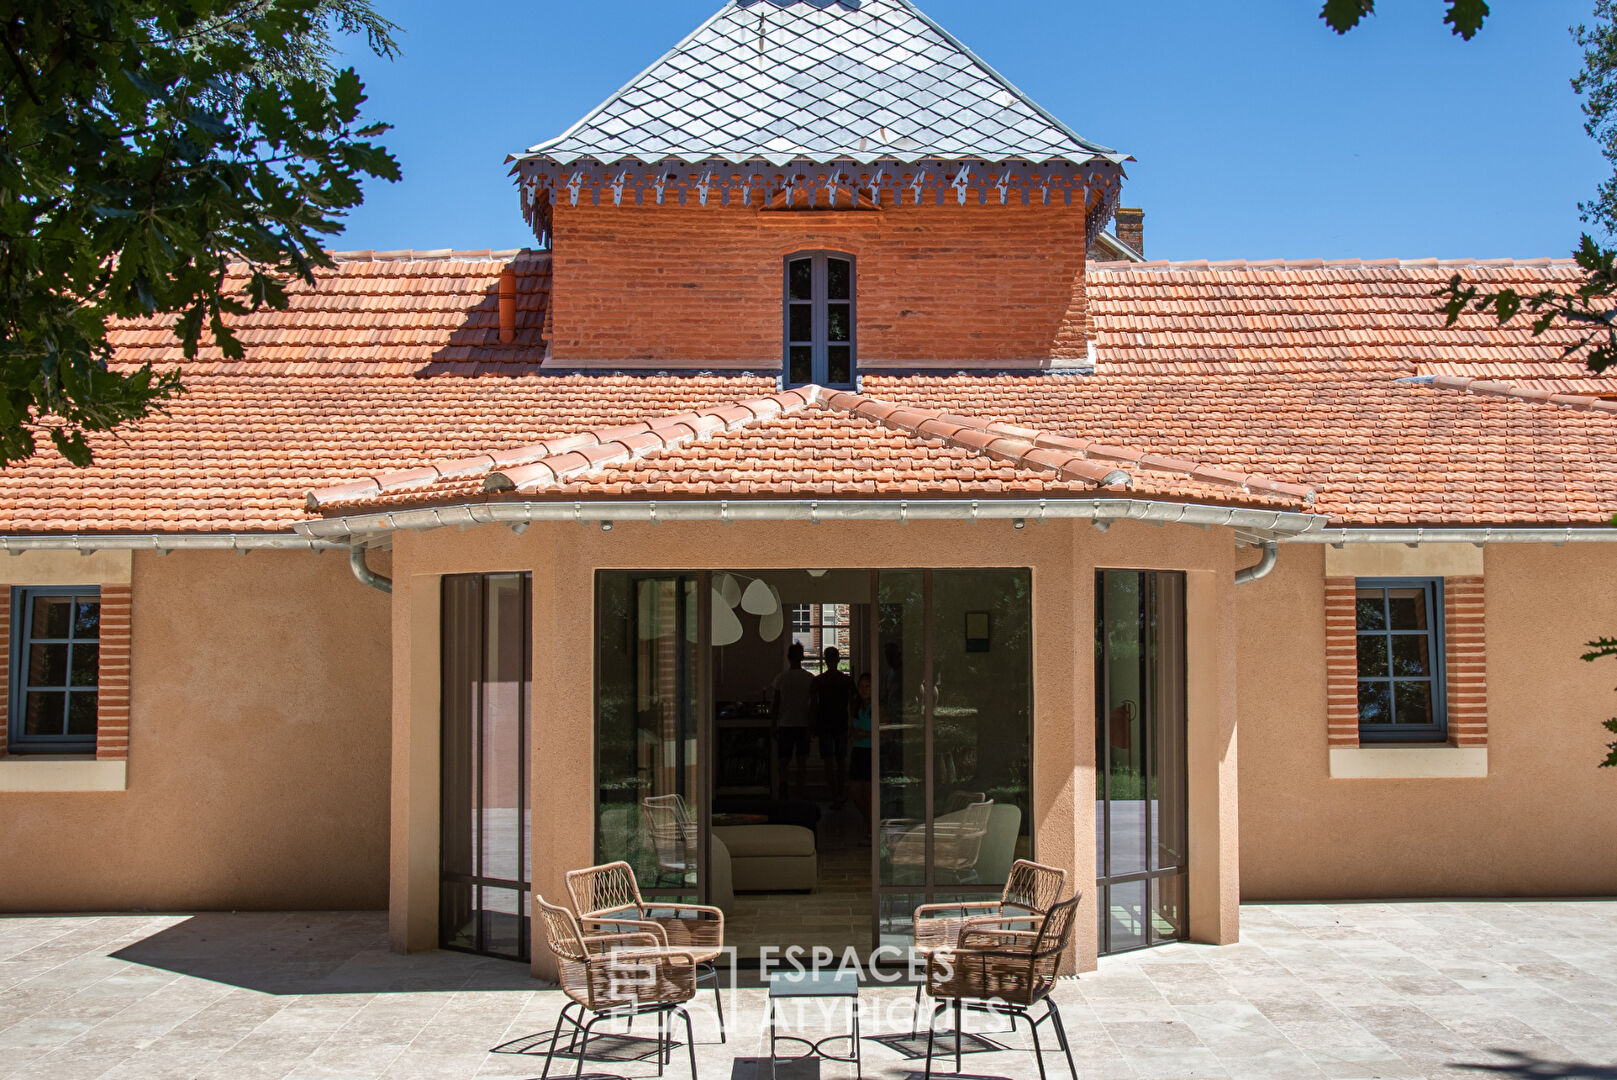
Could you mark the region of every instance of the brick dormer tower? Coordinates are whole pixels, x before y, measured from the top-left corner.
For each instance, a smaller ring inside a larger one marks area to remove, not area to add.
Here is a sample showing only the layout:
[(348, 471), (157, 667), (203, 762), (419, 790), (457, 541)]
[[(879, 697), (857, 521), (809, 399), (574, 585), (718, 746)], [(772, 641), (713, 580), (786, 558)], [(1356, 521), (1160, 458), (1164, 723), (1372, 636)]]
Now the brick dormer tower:
[(1085, 249), (1115, 213), (1128, 156), (1088, 141), (1038, 106), (907, 0), (731, 0), (718, 13), (567, 131), (512, 158), (524, 213), (553, 259), (549, 369), (778, 371), (783, 384), (855, 385), (860, 372), (923, 369), (1082, 369), (1090, 365), (1092, 331), (1083, 289)]

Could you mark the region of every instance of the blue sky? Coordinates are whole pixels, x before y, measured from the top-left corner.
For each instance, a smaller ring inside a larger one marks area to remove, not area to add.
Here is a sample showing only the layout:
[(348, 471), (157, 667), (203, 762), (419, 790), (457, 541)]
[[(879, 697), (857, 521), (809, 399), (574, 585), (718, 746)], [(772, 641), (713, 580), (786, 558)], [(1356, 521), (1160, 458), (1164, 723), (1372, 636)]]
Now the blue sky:
[[(1442, 0), (1381, 0), (1385, 10), (1342, 39), (1317, 19), (1318, 0), (998, 0), (920, 0), (923, 8), (1013, 82), (1083, 135), (1136, 155), (1124, 201), (1145, 207), (1147, 253), (1154, 258), (1530, 257), (1567, 255), (1581, 231), (1575, 204), (1590, 196), (1605, 170), (1567, 83), (1580, 61), (1567, 27), (1589, 16), (1590, 0), (1504, 0), (1473, 42), (1460, 42), (1441, 24)], [(563, 130), (717, 9), (720, 0), (617, 0), (613, 2), (378, 0), (377, 7), (403, 27), (401, 58), (384, 63), (360, 49), (348, 54), (370, 89), (370, 115), (396, 125), (384, 140), (404, 167), (401, 183), (373, 182), (336, 248), (512, 248), (531, 244), (502, 157)]]

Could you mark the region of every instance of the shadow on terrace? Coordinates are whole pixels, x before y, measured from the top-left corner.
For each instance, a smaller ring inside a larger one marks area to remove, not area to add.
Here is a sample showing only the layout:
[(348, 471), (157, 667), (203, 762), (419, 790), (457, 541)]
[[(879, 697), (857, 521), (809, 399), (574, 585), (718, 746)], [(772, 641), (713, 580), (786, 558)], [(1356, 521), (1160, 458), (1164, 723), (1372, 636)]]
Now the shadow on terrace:
[(546, 985), (533, 979), (525, 964), (449, 952), (397, 955), (388, 950), (385, 912), (301, 913), (198, 913), (111, 954), (119, 959), (196, 978), (270, 994), (284, 995), (485, 990), (536, 990)]
[(1490, 1051), (1506, 1060), (1502, 1062), (1485, 1063), (1456, 1062), (1455, 1068), (1520, 1080), (1617, 1080), (1617, 1065), (1606, 1066), (1541, 1058), (1532, 1054), (1505, 1049)]

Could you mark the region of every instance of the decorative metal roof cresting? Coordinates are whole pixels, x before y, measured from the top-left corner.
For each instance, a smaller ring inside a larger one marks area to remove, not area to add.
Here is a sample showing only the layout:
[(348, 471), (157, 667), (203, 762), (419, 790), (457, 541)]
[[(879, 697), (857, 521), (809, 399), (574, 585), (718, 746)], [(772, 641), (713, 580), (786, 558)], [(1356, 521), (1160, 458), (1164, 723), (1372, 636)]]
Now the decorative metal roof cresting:
[(525, 215), (541, 232), (550, 200), (580, 201), (665, 199), (753, 203), (786, 192), (824, 192), (831, 201), (859, 193), (878, 201), (883, 191), (895, 202), (977, 198), (980, 203), (1061, 199), (1068, 204), (1079, 192), (1096, 232), (1112, 216), (1128, 156), (1084, 138), (1039, 106), (906, 0), (731, 0), (718, 13), (564, 133), (513, 156)]

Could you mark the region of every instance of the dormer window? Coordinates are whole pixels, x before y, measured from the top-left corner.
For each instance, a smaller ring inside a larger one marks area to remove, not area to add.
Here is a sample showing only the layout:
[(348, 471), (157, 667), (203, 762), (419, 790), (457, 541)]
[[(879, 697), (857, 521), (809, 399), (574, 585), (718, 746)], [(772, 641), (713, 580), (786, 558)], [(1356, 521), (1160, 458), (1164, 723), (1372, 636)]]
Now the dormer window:
[(855, 319), (855, 266), (853, 256), (831, 252), (805, 252), (788, 256), (785, 265), (785, 386), (813, 383), (850, 389), (855, 383), (856, 363)]

